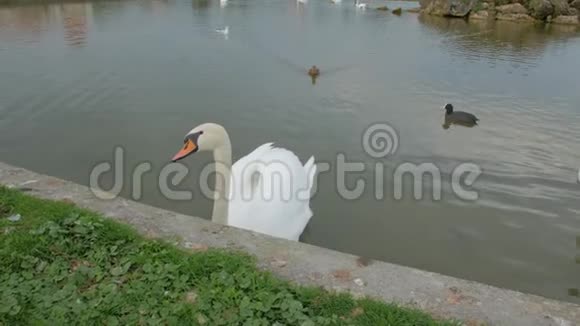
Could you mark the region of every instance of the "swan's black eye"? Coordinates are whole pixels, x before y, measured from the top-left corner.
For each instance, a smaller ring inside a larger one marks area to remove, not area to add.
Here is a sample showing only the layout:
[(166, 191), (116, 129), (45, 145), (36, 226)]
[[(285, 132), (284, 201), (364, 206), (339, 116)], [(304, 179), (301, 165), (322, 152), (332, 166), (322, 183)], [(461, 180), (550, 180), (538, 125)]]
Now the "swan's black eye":
[(199, 131), (200, 136), (202, 133), (203, 135), (203, 131)]
[(184, 142), (185, 144), (188, 140), (194, 142), (192, 143), (197, 144), (197, 141), (200, 135), (203, 134), (203, 131), (199, 131), (192, 134), (187, 135), (185, 139), (184, 138)]

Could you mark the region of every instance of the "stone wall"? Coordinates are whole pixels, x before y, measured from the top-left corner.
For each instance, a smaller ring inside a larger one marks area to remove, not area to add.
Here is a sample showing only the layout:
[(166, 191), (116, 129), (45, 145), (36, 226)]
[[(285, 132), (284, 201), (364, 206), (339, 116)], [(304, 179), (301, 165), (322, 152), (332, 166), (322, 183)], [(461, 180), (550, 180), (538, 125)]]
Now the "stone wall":
[(300, 284), (320, 286), (330, 290), (346, 291), (358, 296), (367, 296), (384, 301), (421, 309), (441, 318), (454, 318), (464, 321), (466, 325), (555, 326), (565, 326), (580, 325), (580, 305), (563, 302), (425, 271), (389, 263), (371, 260), (302, 243), (289, 241), (217, 224), (197, 217), (183, 215), (120, 198), (109, 200), (98, 199), (87, 187), (6, 164), (0, 162), (0, 185), (22, 190), (35, 197), (65, 201), (101, 213), (108, 218), (130, 225), (147, 237), (159, 237), (168, 239), (186, 248), (201, 246), (228, 248), (244, 251), (256, 256), (260, 266), (283, 278)]

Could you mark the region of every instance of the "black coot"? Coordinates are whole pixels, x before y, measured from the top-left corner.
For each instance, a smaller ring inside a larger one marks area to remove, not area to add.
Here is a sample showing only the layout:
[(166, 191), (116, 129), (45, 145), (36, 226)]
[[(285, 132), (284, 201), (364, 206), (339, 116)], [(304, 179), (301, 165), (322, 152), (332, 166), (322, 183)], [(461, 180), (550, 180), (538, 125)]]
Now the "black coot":
[(454, 111), (452, 104), (446, 104), (445, 107), (446, 112), (445, 117), (445, 125), (453, 124), (457, 124), (471, 127), (477, 125), (478, 118), (474, 115), (470, 113), (459, 111)]

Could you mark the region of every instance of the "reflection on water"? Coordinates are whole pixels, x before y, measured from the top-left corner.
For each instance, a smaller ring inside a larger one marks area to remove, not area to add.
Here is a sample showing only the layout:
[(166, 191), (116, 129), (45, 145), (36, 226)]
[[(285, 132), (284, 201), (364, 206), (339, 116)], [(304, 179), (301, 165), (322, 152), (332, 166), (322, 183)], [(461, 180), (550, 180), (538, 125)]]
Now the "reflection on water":
[[(0, 32), (0, 36), (5, 40), (16, 40), (17, 37), (21, 37), (29, 42), (37, 41), (40, 37), (43, 29), (47, 28), (49, 15), (47, 7), (35, 7), (9, 8), (9, 9), (0, 7)], [(11, 31), (18, 32), (16, 33), (8, 33)]]
[(209, 0), (208, 0), (192, 0), (191, 2), (193, 10), (194, 9), (204, 9), (209, 8), (213, 1)]
[(47, 33), (51, 27), (60, 28), (64, 31), (63, 36), (66, 43), (72, 47), (82, 47), (85, 43), (89, 26), (89, 20), (92, 15), (93, 4), (89, 3), (64, 3), (62, 4), (47, 6), (28, 6), (12, 8), (4, 8), (0, 7), (0, 37), (7, 40), (13, 37), (19, 38), (26, 34), (26, 38), (21, 39), (22, 42), (37, 42), (41, 40), (42, 34)]
[(444, 122), (442, 125), (443, 129), (447, 130), (448, 129), (453, 125), (455, 125), (463, 127), (472, 128), (477, 125), (473, 124), (466, 123), (459, 121), (451, 121), (446, 117), (444, 118)]
[[(318, 192), (312, 202), (314, 216), (301, 241), (369, 257), (577, 302), (580, 267), (571, 257), (580, 254), (573, 241), (580, 232), (580, 189), (576, 180), (580, 161), (580, 96), (577, 89), (580, 75), (574, 71), (580, 51), (579, 33), (568, 27), (545, 27), (504, 22), (469, 24), (462, 20), (410, 15), (395, 16), (322, 2), (296, 6), (296, 1), (232, 1), (222, 8), (219, 1), (197, 0), (189, 1), (129, 1), (62, 4), (0, 8), (0, 160), (86, 184), (91, 166), (112, 158), (113, 146), (120, 145), (127, 149), (126, 167), (149, 161), (154, 169), (144, 177), (143, 202), (198, 216), (210, 216), (211, 203), (196, 192), (194, 202), (172, 202), (161, 197), (155, 176), (165, 165), (186, 131), (206, 120), (225, 124), (232, 135), (235, 157), (240, 157), (264, 142), (273, 141), (296, 152), (303, 160), (313, 153), (319, 162), (334, 162), (338, 152), (373, 167), (377, 161), (364, 153), (360, 143), (364, 128), (377, 121), (387, 121), (399, 132), (400, 144), (397, 154), (382, 161), (392, 170), (401, 162), (434, 163), (443, 175), (443, 201), (393, 199), (393, 177), (387, 170), (385, 200), (377, 201), (369, 190), (357, 201), (345, 201), (335, 190), (335, 170), (319, 176)], [(476, 202), (461, 201), (454, 196), (449, 181), (454, 168), (464, 162), (476, 162), (484, 171), (473, 187), (481, 194)], [(449, 102), (481, 119), (478, 128), (446, 127), (442, 105)], [(187, 181), (190, 186), (208, 158), (202, 155), (186, 162), (191, 171)], [(321, 69), (314, 88), (306, 79), (308, 67), (315, 65)], [(373, 186), (375, 177), (369, 169), (357, 175)], [(214, 31), (227, 25), (232, 29), (227, 40)], [(412, 180), (404, 179), (405, 189), (412, 195)], [(416, 5), (392, 2), (391, 8)], [(122, 193), (129, 198), (129, 186)]]
[(527, 78), (529, 70), (537, 65), (545, 50), (554, 45), (560, 47), (565, 46), (569, 40), (575, 41), (579, 35), (577, 26), (555, 25), (546, 26), (534, 24), (516, 23), (505, 21), (493, 21), (477, 20), (468, 22), (461, 19), (447, 19), (440, 17), (420, 15), (419, 19), (423, 26), (431, 32), (436, 31), (444, 37), (437, 38), (450, 54), (460, 56), (466, 60), (475, 62), (482, 60), (486, 60), (490, 68), (495, 68), (500, 62), (509, 64), (508, 71), (511, 73), (516, 71)]
[(62, 7), (63, 25), (67, 44), (74, 47), (79, 47), (84, 46), (87, 35), (87, 17), (91, 15), (92, 6), (89, 4), (64, 4)]
[(440, 17), (424, 15), (419, 15), (419, 20), (427, 30), (439, 32), (444, 38), (440, 40), (451, 47), (462, 48), (465, 55), (474, 54), (479, 54), (483, 57), (487, 57), (491, 54), (511, 55), (512, 60), (525, 58), (534, 59), (541, 55), (543, 50), (551, 44), (564, 42), (568, 39), (574, 39), (578, 37), (578, 26), (552, 25), (547, 26), (535, 24), (516, 23), (505, 21), (490, 21), (482, 20), (468, 21), (461, 19), (448, 19)]

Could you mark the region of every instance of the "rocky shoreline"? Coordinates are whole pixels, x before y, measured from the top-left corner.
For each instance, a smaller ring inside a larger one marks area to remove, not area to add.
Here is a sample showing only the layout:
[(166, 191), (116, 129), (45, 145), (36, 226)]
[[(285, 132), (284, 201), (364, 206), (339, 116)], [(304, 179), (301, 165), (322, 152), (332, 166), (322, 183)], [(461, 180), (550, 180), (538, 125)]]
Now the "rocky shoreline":
[(545, 23), (580, 26), (580, 0), (420, 0), (421, 12), (429, 15), (449, 17), (460, 17), (477, 20), (496, 20), (520, 22)]

